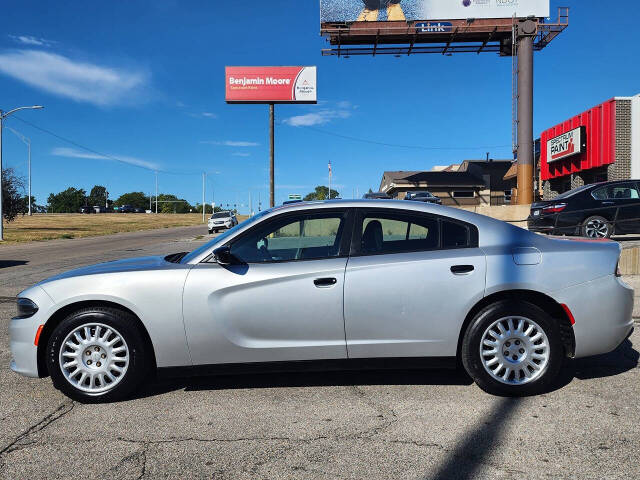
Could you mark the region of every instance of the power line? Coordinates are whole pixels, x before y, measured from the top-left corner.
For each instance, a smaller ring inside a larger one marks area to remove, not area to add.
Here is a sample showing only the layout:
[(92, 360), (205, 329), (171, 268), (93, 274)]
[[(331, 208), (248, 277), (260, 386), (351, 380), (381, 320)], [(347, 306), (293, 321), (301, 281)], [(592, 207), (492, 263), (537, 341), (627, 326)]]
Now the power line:
[[(142, 169), (151, 172), (156, 172), (171, 175), (183, 175), (187, 176), (196, 175), (201, 175), (202, 171), (193, 172), (181, 171), (170, 171), (161, 169), (157, 169), (141, 165), (137, 165), (133, 163), (127, 162), (112, 155), (106, 154), (81, 144), (75, 141), (55, 133), (45, 128), (39, 126), (33, 123), (23, 119), (16, 115), (12, 117), (40, 131), (81, 149), (104, 158), (118, 162), (122, 164)], [(215, 172), (205, 172), (208, 174), (215, 174)]]
[[(320, 129), (310, 126), (301, 125), (301, 127), (326, 135), (342, 138), (347, 140), (387, 147), (412, 149), (427, 150), (470, 150), (481, 149), (504, 148), (511, 148), (511, 145), (486, 145), (463, 147), (426, 146), (420, 145), (411, 145), (397, 144), (384, 142), (341, 134)], [(284, 121), (280, 124), (287, 124)]]

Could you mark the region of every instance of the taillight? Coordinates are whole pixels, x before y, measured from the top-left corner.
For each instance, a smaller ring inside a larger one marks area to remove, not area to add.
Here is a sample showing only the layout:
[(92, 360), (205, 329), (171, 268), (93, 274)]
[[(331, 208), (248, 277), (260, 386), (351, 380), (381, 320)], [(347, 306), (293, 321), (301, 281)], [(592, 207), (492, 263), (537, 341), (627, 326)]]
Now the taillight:
[(565, 203), (558, 203), (560, 204), (555, 204), (544, 207), (542, 210), (544, 214), (557, 213), (558, 213), (562, 211), (566, 208), (567, 204)]

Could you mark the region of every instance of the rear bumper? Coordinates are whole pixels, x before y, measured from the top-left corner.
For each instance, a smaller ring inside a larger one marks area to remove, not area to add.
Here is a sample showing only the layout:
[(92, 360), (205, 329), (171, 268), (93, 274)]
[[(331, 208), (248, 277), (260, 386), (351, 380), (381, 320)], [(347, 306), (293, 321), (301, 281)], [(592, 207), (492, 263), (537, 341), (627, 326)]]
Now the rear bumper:
[(633, 329), (633, 321), (632, 316), (634, 297), (634, 290), (619, 278), (612, 274), (589, 282), (570, 287), (555, 293), (553, 297), (560, 303), (567, 305), (573, 314), (575, 321), (573, 328), (575, 340), (575, 358), (607, 353), (613, 350), (623, 342), (630, 334)]

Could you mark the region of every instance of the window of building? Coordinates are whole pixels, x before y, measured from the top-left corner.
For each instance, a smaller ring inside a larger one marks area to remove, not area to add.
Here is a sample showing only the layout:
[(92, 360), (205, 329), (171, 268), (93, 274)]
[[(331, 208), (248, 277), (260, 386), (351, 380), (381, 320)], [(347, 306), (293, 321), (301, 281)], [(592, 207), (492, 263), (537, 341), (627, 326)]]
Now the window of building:
[(473, 191), (453, 191), (452, 195), (453, 195), (454, 198), (474, 198), (475, 196), (475, 192)]
[(256, 263), (278, 261), (309, 260), (335, 257), (339, 255), (341, 234), (344, 223), (343, 213), (319, 214), (302, 214), (287, 217), (279, 221), (270, 222), (265, 226), (259, 226), (241, 237), (231, 245), (231, 254), (243, 263)]

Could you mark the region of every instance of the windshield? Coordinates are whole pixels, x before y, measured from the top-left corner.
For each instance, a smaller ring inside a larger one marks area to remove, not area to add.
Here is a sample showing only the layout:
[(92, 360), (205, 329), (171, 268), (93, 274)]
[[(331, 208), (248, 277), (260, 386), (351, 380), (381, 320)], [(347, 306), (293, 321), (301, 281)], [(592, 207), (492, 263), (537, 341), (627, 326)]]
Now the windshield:
[(267, 209), (257, 214), (243, 222), (242, 222), (206, 243), (184, 256), (180, 262), (182, 264), (188, 263), (195, 258), (210, 250), (214, 244), (225, 241), (229, 237), (236, 233), (239, 229), (244, 228), (249, 224), (254, 223), (267, 214), (271, 212), (271, 209)]
[(574, 195), (592, 186), (593, 185), (585, 185), (581, 186), (563, 193), (555, 197), (554, 200), (558, 200), (565, 199)]
[(229, 217), (231, 216), (230, 212), (226, 211), (228, 212), (219, 212), (212, 215), (211, 218), (222, 218)]

